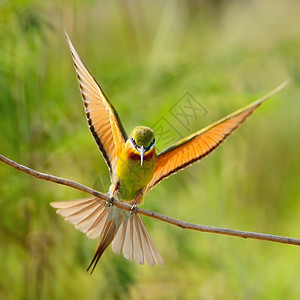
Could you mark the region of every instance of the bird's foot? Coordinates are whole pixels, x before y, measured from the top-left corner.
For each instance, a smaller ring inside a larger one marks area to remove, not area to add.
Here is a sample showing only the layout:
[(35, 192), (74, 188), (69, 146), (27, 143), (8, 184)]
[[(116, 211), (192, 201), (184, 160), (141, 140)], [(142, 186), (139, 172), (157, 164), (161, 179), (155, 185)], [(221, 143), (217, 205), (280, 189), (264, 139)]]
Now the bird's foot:
[(107, 202), (106, 200), (106, 206), (109, 207), (113, 205), (114, 200), (115, 200), (113, 196), (112, 197), (111, 196)]
[(132, 205), (130, 209), (130, 214), (132, 215), (136, 212), (137, 208), (137, 204), (136, 203)]

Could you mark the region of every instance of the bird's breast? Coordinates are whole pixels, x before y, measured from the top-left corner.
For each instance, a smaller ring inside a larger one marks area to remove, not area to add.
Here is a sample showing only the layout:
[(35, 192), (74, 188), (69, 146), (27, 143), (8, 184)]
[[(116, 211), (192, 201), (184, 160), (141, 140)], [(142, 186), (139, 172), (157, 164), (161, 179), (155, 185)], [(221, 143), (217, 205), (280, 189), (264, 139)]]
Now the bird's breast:
[(148, 152), (150, 153), (145, 153), (143, 165), (141, 165), (140, 159), (140, 155), (136, 153), (130, 149), (124, 149), (121, 154), (118, 160), (116, 173), (114, 182), (115, 181), (120, 183), (119, 189), (120, 195), (122, 200), (128, 201), (134, 199), (141, 190), (144, 190), (154, 174), (156, 159), (155, 149)]

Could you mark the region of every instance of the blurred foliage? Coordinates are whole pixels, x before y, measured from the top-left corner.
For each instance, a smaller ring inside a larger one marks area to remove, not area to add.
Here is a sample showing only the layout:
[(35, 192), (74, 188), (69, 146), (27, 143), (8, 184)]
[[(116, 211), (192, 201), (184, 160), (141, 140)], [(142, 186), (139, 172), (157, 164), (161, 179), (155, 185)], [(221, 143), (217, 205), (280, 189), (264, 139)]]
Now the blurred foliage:
[[(300, 44), (299, 1), (292, 0), (242, 1), (169, 1), (23, 0), (2, 0), (0, 4), (0, 153), (26, 165), (45, 172), (72, 179), (88, 185), (107, 189), (107, 170), (87, 127), (74, 72), (63, 31), (66, 29), (81, 57), (112, 100), (128, 131), (136, 125), (144, 124), (150, 126), (162, 117), (171, 122), (182, 135), (186, 135), (247, 104), (273, 88), (288, 77), (292, 79), (288, 87), (267, 102), (219, 149), (200, 163), (164, 181), (146, 197), (145, 207), (187, 221), (231, 228), (299, 237), (300, 202), (299, 183), (300, 177), (299, 140)], [(300, 294), (299, 282), (300, 254), (298, 247), (187, 231), (150, 219), (144, 220), (165, 261), (165, 267), (140, 266), (115, 255), (109, 248), (91, 277), (85, 271), (97, 246), (97, 240), (91, 241), (57, 216), (48, 204), (52, 201), (85, 197), (83, 193), (37, 180), (0, 164), (0, 299), (258, 299), (297, 299)], [(187, 90), (202, 104), (208, 112), (206, 116), (194, 122), (188, 130), (171, 118), (170, 109)]]

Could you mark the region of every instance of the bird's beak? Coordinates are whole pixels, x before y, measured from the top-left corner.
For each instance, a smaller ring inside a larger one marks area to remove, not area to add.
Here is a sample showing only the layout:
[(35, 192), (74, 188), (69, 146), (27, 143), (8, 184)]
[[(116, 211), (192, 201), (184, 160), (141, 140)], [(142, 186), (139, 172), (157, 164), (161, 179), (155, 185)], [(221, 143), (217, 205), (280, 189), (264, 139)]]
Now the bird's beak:
[(139, 149), (141, 160), (141, 167), (143, 164), (144, 154), (146, 150), (144, 147), (145, 146), (140, 147)]

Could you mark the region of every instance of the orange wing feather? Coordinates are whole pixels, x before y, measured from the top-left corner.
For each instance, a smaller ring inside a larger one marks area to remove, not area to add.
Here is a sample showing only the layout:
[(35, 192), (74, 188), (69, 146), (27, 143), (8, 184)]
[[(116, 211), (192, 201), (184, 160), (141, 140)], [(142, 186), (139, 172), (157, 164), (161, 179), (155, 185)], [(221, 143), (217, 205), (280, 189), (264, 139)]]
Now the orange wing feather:
[(286, 81), (262, 98), (239, 110), (231, 114), (195, 133), (181, 140), (172, 146), (167, 148), (160, 153), (157, 158), (156, 167), (154, 174), (146, 189), (148, 191), (161, 181), (171, 175), (179, 171), (206, 156), (219, 146), (231, 133), (242, 124), (251, 113), (267, 99), (276, 93), (286, 85), (288, 81)]
[(127, 139), (127, 136), (119, 117), (116, 111), (100, 87), (84, 65), (72, 44), (67, 34), (66, 35), (71, 53), (83, 101), (84, 101), (85, 110), (90, 130), (108, 166), (112, 178), (115, 171), (117, 160)]

